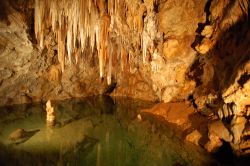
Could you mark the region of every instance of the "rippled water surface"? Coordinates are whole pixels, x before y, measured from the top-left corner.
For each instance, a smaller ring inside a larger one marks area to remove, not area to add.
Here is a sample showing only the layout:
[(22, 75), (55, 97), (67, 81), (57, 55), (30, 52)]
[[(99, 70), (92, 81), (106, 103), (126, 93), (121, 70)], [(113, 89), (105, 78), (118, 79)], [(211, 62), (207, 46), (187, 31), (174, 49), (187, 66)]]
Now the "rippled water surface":
[[(185, 142), (176, 136), (175, 132), (171, 126), (164, 125), (145, 115), (141, 121), (137, 118), (138, 110), (151, 107), (152, 103), (122, 98), (113, 98), (102, 96), (98, 96), (89, 98), (52, 102), (56, 112), (57, 123), (53, 128), (46, 125), (46, 119), (45, 104), (19, 105), (0, 108), (0, 165), (73, 165), (106, 166), (160, 166), (199, 165), (214, 165), (215, 163), (208, 154), (189, 143)], [(11, 140), (7, 137), (15, 130), (20, 128), (26, 131), (25, 135), (21, 139)]]

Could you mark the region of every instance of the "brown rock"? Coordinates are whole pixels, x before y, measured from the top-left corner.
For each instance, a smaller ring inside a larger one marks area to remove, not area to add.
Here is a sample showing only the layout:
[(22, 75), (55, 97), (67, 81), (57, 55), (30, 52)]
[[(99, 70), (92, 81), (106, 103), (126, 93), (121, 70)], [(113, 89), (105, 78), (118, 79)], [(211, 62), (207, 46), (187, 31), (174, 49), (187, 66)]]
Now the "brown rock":
[(209, 50), (213, 48), (214, 44), (212, 41), (206, 38), (205, 38), (200, 45), (198, 45), (195, 47), (196, 51), (197, 51), (201, 54), (206, 54)]
[(48, 78), (50, 81), (59, 82), (61, 78), (61, 70), (59, 65), (55, 66), (56, 65), (52, 65), (49, 70), (49, 73)]
[(185, 140), (190, 142), (198, 146), (199, 144), (199, 140), (200, 140), (202, 136), (200, 132), (198, 130), (194, 130), (194, 131), (187, 135), (185, 139)]
[(214, 135), (209, 135), (209, 137), (210, 141), (205, 144), (205, 149), (209, 152), (216, 152), (219, 148), (220, 147), (221, 147), (223, 143), (222, 142), (219, 137), (218, 137)]
[(218, 137), (220, 139), (222, 139), (228, 142), (231, 142), (233, 138), (229, 131), (225, 126), (222, 121), (218, 120), (216, 121), (214, 121), (208, 125), (209, 135), (212, 135)]
[(223, 142), (221, 141), (224, 140), (228, 142), (231, 142), (233, 138), (233, 137), (228, 130), (220, 120), (215, 121), (211, 122), (208, 126), (209, 134), (208, 132), (209, 140), (205, 145), (205, 149), (209, 152), (214, 152), (218, 150), (221, 145), (222, 147)]
[(210, 38), (212, 36), (213, 32), (214, 31), (212, 26), (211, 25), (207, 25), (207, 27), (206, 25), (201, 33), (201, 35), (207, 38)]
[(250, 106), (250, 81), (248, 77), (248, 76), (250, 72), (248, 65), (249, 67), (250, 62), (248, 60), (248, 62), (244, 64), (243, 70), (241, 70), (237, 71), (237, 75), (233, 83), (230, 87), (225, 90), (222, 96), (224, 100), (225, 103), (234, 103), (233, 114), (238, 115), (246, 114), (247, 109), (246, 109), (249, 104)]
[(24, 137), (26, 132), (24, 129), (17, 129), (11, 133), (8, 138), (9, 140), (14, 141), (15, 141)]
[(242, 134), (244, 129), (245, 129), (245, 125), (247, 121), (246, 120), (244, 117), (236, 116), (235, 115), (231, 122), (231, 131), (233, 134), (234, 139), (233, 140), (234, 144), (236, 144), (240, 143)]
[(184, 126), (185, 124), (185, 128), (186, 128), (190, 127), (191, 123), (190, 125), (189, 117), (193, 112), (194, 114), (194, 108), (188, 104), (184, 103), (185, 102), (181, 102), (179, 103), (162, 103), (156, 104), (153, 108), (149, 109), (142, 110), (141, 112), (145, 112), (154, 114), (155, 115), (163, 117), (165, 120), (171, 123), (173, 123), (179, 126)]
[(179, 51), (180, 48), (179, 47), (180, 44), (179, 44), (178, 40), (174, 39), (171, 39), (167, 41), (163, 44), (163, 53), (166, 58), (170, 59), (176, 56), (178, 51)]

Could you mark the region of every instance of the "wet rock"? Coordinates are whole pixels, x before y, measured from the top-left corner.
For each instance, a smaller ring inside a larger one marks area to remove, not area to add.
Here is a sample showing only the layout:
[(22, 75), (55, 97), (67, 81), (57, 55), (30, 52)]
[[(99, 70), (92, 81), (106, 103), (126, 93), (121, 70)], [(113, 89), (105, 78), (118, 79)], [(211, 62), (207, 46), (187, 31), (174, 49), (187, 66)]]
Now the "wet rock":
[(205, 144), (205, 149), (209, 152), (215, 152), (221, 147), (223, 143), (220, 139), (220, 138), (214, 135), (209, 135), (209, 139), (210, 141)]
[(238, 116), (234, 116), (234, 117), (231, 122), (231, 131), (233, 134), (233, 143), (235, 144), (239, 144), (241, 140), (242, 133), (245, 127), (246, 122), (247, 122), (245, 118), (243, 117)]
[(201, 33), (201, 35), (207, 38), (210, 38), (212, 35), (214, 30), (212, 26), (210, 25), (206, 25), (208, 26), (205, 26)]
[(214, 46), (212, 41), (206, 38), (202, 41), (203, 42), (195, 47), (195, 48), (200, 54), (204, 54), (208, 53), (209, 50), (213, 48), (213, 46)]
[(224, 104), (218, 111), (218, 115), (220, 119), (232, 118), (231, 117), (235, 114), (234, 111), (235, 113), (234, 109), (235, 105), (231, 104)]
[(250, 115), (250, 107), (247, 107), (247, 111), (246, 116), (249, 117)]
[(142, 121), (142, 117), (139, 113), (137, 116), (138, 121)]
[(209, 141), (204, 145), (205, 149), (209, 152), (215, 152), (221, 147), (223, 143), (222, 140), (226, 141), (227, 142), (231, 142), (233, 138), (233, 137), (229, 131), (225, 126), (222, 121), (218, 120), (211, 122), (208, 126), (208, 133)]
[(197, 130), (192, 131), (190, 134), (188, 134), (185, 139), (185, 140), (190, 142), (198, 146), (199, 144), (199, 140), (200, 140), (202, 136), (200, 132)]
[(14, 131), (10, 134), (8, 138), (11, 142), (11, 144), (16, 144), (16, 145), (26, 142), (28, 140), (34, 135), (41, 130), (37, 129), (38, 130), (24, 131), (26, 130), (19, 128), (21, 129), (18, 129)]
[(180, 103), (161, 103), (157, 104), (153, 107), (154, 108), (141, 110), (141, 112), (151, 113), (158, 116), (162, 117), (168, 122), (173, 123), (179, 126), (184, 126), (182, 127), (186, 128), (190, 127), (191, 124), (190, 123), (189, 116), (194, 113), (194, 108), (190, 105), (186, 103), (182, 102), (178, 102)]
[(26, 131), (23, 129), (17, 129), (11, 133), (8, 138), (9, 140), (13, 141), (17, 141), (17, 140), (22, 138), (25, 137)]
[(218, 120), (216, 121), (211, 122), (208, 126), (209, 134), (210, 135), (214, 135), (223, 140), (227, 142), (231, 142), (233, 138), (233, 137), (230, 133), (228, 129), (226, 128), (222, 121)]
[(50, 126), (54, 126), (56, 123), (56, 115), (54, 111), (54, 107), (51, 106), (51, 102), (49, 99), (46, 103), (46, 117), (47, 125)]

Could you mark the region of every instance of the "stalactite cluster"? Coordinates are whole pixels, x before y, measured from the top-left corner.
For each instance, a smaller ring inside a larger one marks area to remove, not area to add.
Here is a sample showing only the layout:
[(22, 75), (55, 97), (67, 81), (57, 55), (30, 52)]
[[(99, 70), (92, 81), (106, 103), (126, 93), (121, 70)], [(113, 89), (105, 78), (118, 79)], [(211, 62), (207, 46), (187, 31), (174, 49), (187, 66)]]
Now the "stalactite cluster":
[[(128, 39), (126, 39), (126, 30), (124, 30), (125, 19), (124, 14), (127, 7), (126, 0), (111, 0), (107, 1), (101, 0), (71, 0), (73, 1), (65, 0), (35, 0), (35, 31), (36, 37), (41, 48), (44, 48), (44, 40), (45, 34), (48, 29), (53, 32), (58, 44), (58, 61), (60, 61), (62, 73), (64, 70), (65, 62), (77, 64), (80, 52), (84, 52), (88, 49), (90, 49), (92, 54), (98, 52), (100, 76), (102, 78), (106, 75), (108, 84), (111, 84), (112, 67), (115, 62), (121, 62), (121, 68), (123, 71), (127, 63), (128, 55)], [(141, 12), (138, 17), (133, 19), (133, 24), (134, 30), (142, 34), (143, 26), (143, 20)], [(146, 56), (147, 44), (147, 36), (143, 35), (142, 40), (144, 60)], [(106, 70), (108, 74), (104, 74)]]

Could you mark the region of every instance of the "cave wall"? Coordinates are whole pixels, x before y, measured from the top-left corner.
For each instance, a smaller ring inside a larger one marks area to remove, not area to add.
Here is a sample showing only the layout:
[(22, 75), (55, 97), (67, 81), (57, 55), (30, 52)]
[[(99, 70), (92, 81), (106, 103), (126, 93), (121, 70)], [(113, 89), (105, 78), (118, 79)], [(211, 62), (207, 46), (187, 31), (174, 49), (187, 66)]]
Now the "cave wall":
[[(225, 97), (228, 89), (241, 79), (241, 73), (248, 73), (247, 65), (249, 54), (249, 23), (248, 19), (249, 3), (245, 0), (230, 1), (206, 0), (186, 0), (182, 1), (176, 0), (132, 0), (125, 0), (126, 8), (123, 26), (124, 35), (127, 41), (127, 62), (125, 69), (121, 69), (120, 59), (115, 59), (112, 68), (112, 84), (108, 86), (106, 77), (100, 79), (99, 74), (98, 57), (97, 52), (91, 53), (87, 51), (80, 53), (78, 64), (72, 66), (66, 59), (64, 72), (62, 72), (58, 58), (57, 42), (49, 27), (46, 31), (44, 37), (44, 49), (40, 48), (34, 33), (34, 1), (18, 1), (8, 0), (0, 3), (2, 13), (0, 20), (0, 105), (39, 101), (56, 100), (74, 97), (80, 97), (98, 94), (109, 94), (115, 96), (125, 96), (147, 100), (170, 102), (191, 99), (200, 110), (208, 104), (232, 103), (233, 101)], [(143, 47), (140, 43), (143, 36), (134, 30), (134, 18), (142, 19), (142, 25), (138, 25), (148, 38), (147, 53), (144, 57)]]
[[(96, 54), (90, 55), (86, 52), (82, 54), (78, 65), (73, 66), (66, 63), (66, 70), (62, 74), (57, 57), (57, 44), (52, 33), (48, 30), (45, 36), (45, 48), (40, 50), (34, 36), (34, 29), (30, 26), (34, 26), (34, 19), (30, 13), (34, 14), (33, 1), (20, 1), (16, 2), (10, 1), (6, 1), (3, 8), (10, 13), (5, 13), (5, 19), (1, 21), (1, 65), (1, 85), (0, 87), (2, 104), (9, 104), (36, 101), (44, 101), (50, 99), (60, 99), (106, 93), (114, 86), (116, 86), (112, 94), (116, 96), (126, 96), (148, 100), (160, 100), (169, 101), (176, 97), (180, 99), (186, 98), (189, 93), (191, 93), (194, 87), (194, 82), (185, 80), (185, 73), (197, 54), (190, 46), (194, 39), (195, 35), (195, 30), (198, 23), (204, 20), (204, 9), (205, 2), (197, 4), (195, 1), (188, 1), (181, 3), (177, 1), (161, 2), (153, 3), (150, 1), (140, 2), (142, 1), (127, 1), (126, 25), (123, 27), (128, 27), (131, 32), (133, 28), (133, 22), (130, 20), (138, 14), (135, 10), (136, 5), (142, 8), (141, 17), (144, 17), (144, 24), (146, 33), (150, 36), (150, 46), (147, 51), (148, 52), (146, 65), (142, 63), (142, 52), (137, 44), (140, 39), (140, 35), (128, 34), (127, 38), (130, 40), (129, 61), (126, 70), (122, 72), (119, 65), (113, 65), (113, 76), (114, 82), (111, 87), (107, 85), (106, 80), (102, 81), (98, 76), (98, 59)], [(175, 13), (179, 13), (179, 15), (172, 15)], [(189, 11), (184, 10), (187, 7)], [(179, 91), (182, 91), (181, 97)], [(15, 61), (10, 60), (15, 58)]]

